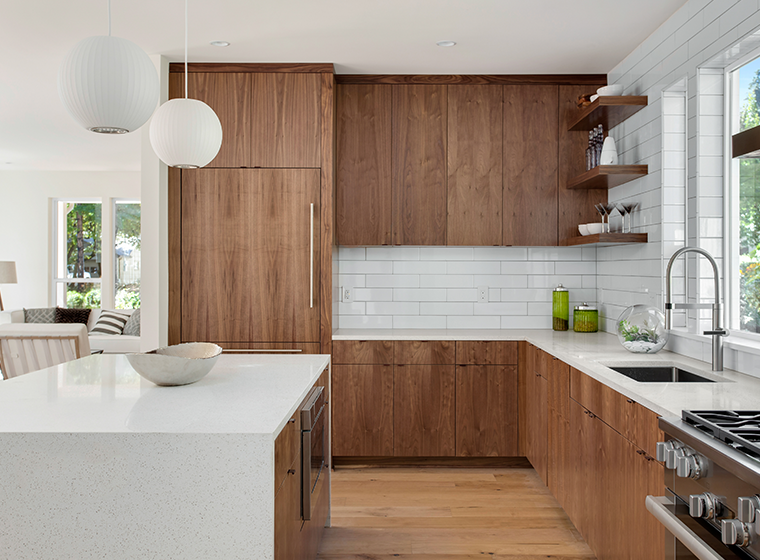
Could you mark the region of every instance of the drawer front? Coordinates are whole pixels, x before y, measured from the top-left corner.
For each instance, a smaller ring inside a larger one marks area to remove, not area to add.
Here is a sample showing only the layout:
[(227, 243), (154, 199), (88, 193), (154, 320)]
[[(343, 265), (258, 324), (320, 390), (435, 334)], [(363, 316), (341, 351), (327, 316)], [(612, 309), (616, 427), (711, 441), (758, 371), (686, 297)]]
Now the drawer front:
[(353, 341), (337, 340), (333, 342), (333, 363), (338, 364), (373, 364), (384, 365), (393, 363), (393, 341)]
[(658, 421), (659, 415), (643, 406), (637, 403), (635, 407), (635, 412), (636, 420), (634, 424), (633, 435), (633, 443), (652, 457), (656, 457), (656, 445), (658, 441), (665, 441), (663, 432), (659, 428)]
[(518, 343), (515, 341), (460, 341), (456, 343), (456, 361), (457, 365), (514, 365), (518, 363)]
[(635, 443), (634, 431), (636, 422), (636, 411), (637, 403), (575, 368), (571, 368), (571, 379), (570, 394), (571, 398), (593, 413), (600, 419), (630, 441)]
[(394, 363), (405, 365), (455, 365), (455, 341), (394, 341)]
[(548, 381), (551, 377), (551, 372), (554, 366), (553, 365), (554, 357), (546, 352), (536, 347), (533, 347), (534, 356), (533, 359), (534, 372)]
[(299, 410), (297, 410), (285, 425), (275, 441), (275, 491), (276, 493), (287, 477), (287, 472), (292, 466), (300, 454), (300, 439), (301, 431)]

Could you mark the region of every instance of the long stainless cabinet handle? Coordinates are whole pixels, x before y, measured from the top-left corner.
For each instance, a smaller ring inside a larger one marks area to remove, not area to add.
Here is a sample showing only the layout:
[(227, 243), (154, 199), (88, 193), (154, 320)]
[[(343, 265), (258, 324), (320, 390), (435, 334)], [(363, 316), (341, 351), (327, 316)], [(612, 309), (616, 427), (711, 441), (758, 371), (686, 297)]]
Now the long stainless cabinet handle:
[(311, 443), (312, 435), (310, 430), (302, 430), (302, 450), (301, 448), (302, 461), (301, 470), (302, 468), (301, 511), (303, 520), (307, 521), (311, 520), (311, 451)]
[(313, 308), (314, 294), (314, 203), (311, 203), (310, 206), (310, 308)]
[(302, 349), (223, 349), (223, 353), (298, 353), (302, 352)]
[(656, 497), (651, 495), (646, 497), (646, 506), (649, 511), (676, 539), (682, 543), (700, 560), (721, 560), (724, 558), (711, 548), (669, 510), (667, 506), (670, 505), (670, 501), (665, 497)]

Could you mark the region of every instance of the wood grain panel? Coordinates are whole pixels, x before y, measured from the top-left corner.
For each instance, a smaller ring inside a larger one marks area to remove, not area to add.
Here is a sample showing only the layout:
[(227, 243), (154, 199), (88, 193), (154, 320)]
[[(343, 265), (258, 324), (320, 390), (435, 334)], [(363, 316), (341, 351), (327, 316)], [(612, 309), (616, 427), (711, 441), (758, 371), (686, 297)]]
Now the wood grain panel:
[(337, 249), (335, 217), (336, 183), (335, 178), (336, 106), (335, 81), (333, 73), (321, 73), (320, 78), (321, 91), (320, 96), (320, 195), (321, 201), (320, 210), (320, 240), (321, 246), (315, 272), (319, 277), (320, 335), (322, 354), (332, 354), (333, 316), (333, 254)]
[(393, 341), (383, 341), (373, 340), (369, 341), (351, 340), (337, 340), (333, 342), (333, 351), (332, 358), (334, 364), (393, 364)]
[(553, 361), (554, 359), (552, 355), (536, 347), (535, 350), (535, 356), (533, 361), (534, 373), (542, 377), (547, 380), (551, 380), (553, 369)]
[(518, 363), (518, 342), (514, 341), (456, 341), (456, 363), (462, 365), (468, 364), (475, 365), (513, 365)]
[(528, 429), (531, 434), (533, 454), (529, 459), (544, 483), (548, 484), (548, 380), (538, 375), (534, 375), (529, 383), (529, 391), (528, 396), (529, 408)]
[(656, 446), (657, 442), (665, 441), (665, 436), (658, 423), (659, 415), (636, 402), (633, 418), (632, 441), (636, 446), (643, 450), (651, 457), (656, 457)]
[(392, 204), (391, 187), (391, 87), (382, 85), (346, 85), (338, 88), (337, 121), (337, 178), (336, 222), (338, 243), (342, 245), (391, 245), (391, 208)]
[[(594, 204), (607, 201), (607, 189), (572, 190), (567, 188), (568, 182), (585, 171), (585, 151), (588, 145), (588, 132), (569, 132), (565, 126), (561, 126), (558, 131), (559, 145), (559, 176), (558, 199), (559, 205), (558, 224), (559, 240), (578, 236), (577, 225), (599, 221), (599, 216), (595, 209)], [(576, 103), (578, 96), (591, 92), (605, 84), (601, 83), (597, 85), (559, 85), (559, 122), (566, 123), (569, 114), (577, 114), (578, 110)]]
[(224, 167), (249, 167), (251, 159), (251, 95), (252, 81), (251, 74), (237, 73), (188, 73), (189, 97), (205, 102), (214, 110), (221, 122), (223, 133), (223, 140), (219, 153), (205, 168)]
[(516, 366), (456, 366), (456, 455), (462, 457), (515, 456), (519, 454), (518, 401), (517, 395), (518, 375)]
[(295, 461), (292, 466), (294, 472), (288, 473), (286, 479), (275, 496), (274, 513), (274, 560), (297, 560), (303, 557), (302, 552), (303, 542), (301, 536), (301, 525), (300, 496), (301, 486), (300, 467), (299, 462)]
[(524, 456), (528, 457), (528, 448), (530, 445), (529, 437), (527, 429), (529, 416), (528, 412), (527, 389), (529, 381), (528, 376), (534, 375), (532, 362), (534, 351), (534, 347), (526, 341), (519, 341), (518, 346), (519, 355), (518, 368), (518, 419), (520, 446), (520, 453)]
[(558, 138), (558, 87), (553, 85), (540, 86), (504, 86), (504, 119), (503, 123), (504, 135), (503, 145), (504, 151), (503, 244), (519, 246), (557, 246)]
[[(239, 353), (270, 353), (275, 354), (279, 353), (286, 354), (318, 354), (322, 353), (320, 343), (263, 342), (258, 343), (252, 342), (236, 342), (212, 341), (222, 347), (226, 353), (228, 350), (237, 351), (242, 351)], [(292, 350), (292, 352), (281, 352), (279, 351)], [(237, 353), (235, 352), (227, 352), (230, 353)]]
[(315, 202), (315, 264), (319, 262), (319, 170), (226, 170), (202, 169), (183, 173), (182, 312), (182, 341), (265, 342), (320, 342), (319, 273), (314, 275), (314, 308), (310, 307), (310, 253), (309, 204)]
[(394, 456), (430, 456), (439, 457), (455, 455), (455, 366), (414, 365), (398, 366), (394, 366)]
[(571, 368), (570, 396), (631, 442), (635, 440), (634, 432), (636, 424), (636, 413), (637, 403), (575, 368)]
[(447, 160), (447, 209), (446, 244), (472, 246), (500, 245), (502, 238), (502, 206), (503, 202), (502, 183), (502, 87), (491, 85), (477, 85), (459, 86), (447, 86), (448, 125)]
[(393, 244), (398, 245), (446, 245), (446, 87), (435, 85), (393, 85), (392, 147), (392, 194)]
[[(224, 63), (188, 63), (188, 73), (201, 72), (216, 72), (223, 73), (232, 72), (241, 73), (245, 72), (256, 73), (290, 72), (301, 73), (334, 73), (334, 65), (331, 63), (245, 63), (228, 62)], [(169, 73), (184, 73), (184, 63), (170, 63), (169, 68)]]
[(522, 74), (512, 75), (422, 75), (405, 74), (399, 75), (382, 75), (362, 74), (358, 75), (341, 74), (336, 76), (337, 84), (498, 84), (505, 85), (510, 84), (515, 85), (540, 84), (568, 84), (572, 85), (581, 84), (589, 84), (597, 89), (599, 83), (606, 83), (606, 75), (602, 74), (557, 74), (535, 75)]
[(300, 458), (301, 440), (300, 412), (296, 411), (289, 419), (275, 440), (275, 468), (274, 472), (275, 476), (274, 482), (276, 493), (280, 488), (281, 484), (285, 481), (288, 471), (296, 460)]
[(286, 73), (253, 73), (252, 78), (252, 117), (251, 166), (256, 167), (284, 168), (291, 167), (320, 167), (320, 140), (321, 112), (320, 107), (321, 79), (319, 74)]
[(393, 409), (393, 365), (334, 365), (332, 369), (332, 378), (334, 398), (332, 409), (333, 430), (332, 453), (336, 456), (393, 456)]
[(548, 458), (547, 471), (549, 488), (563, 507), (573, 498), (569, 481), (571, 476), (572, 464), (571, 455), (577, 451), (570, 446), (570, 366), (555, 357), (552, 361), (552, 371), (551, 380), (548, 384)]
[(398, 340), (394, 342), (394, 364), (414, 365), (419, 364), (440, 365), (455, 364), (455, 342), (451, 341), (407, 341)]

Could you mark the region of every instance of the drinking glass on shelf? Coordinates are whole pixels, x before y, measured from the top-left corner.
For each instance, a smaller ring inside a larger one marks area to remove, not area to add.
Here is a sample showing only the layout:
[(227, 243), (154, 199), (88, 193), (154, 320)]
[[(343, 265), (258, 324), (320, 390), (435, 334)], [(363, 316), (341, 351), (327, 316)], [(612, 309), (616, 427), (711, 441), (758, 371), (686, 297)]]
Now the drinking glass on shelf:
[[(619, 203), (617, 206), (618, 211), (623, 215), (623, 227), (622, 229), (623, 233), (632, 233), (632, 226), (633, 212), (639, 203), (637, 202), (630, 202), (628, 203)], [(627, 215), (627, 221), (625, 220)]]
[(601, 217), (602, 228), (602, 232), (606, 231), (605, 230), (605, 221), (606, 211), (604, 206), (600, 203), (599, 204), (595, 204), (595, 207)]
[[(600, 203), (595, 205), (595, 207), (602, 217), (602, 228), (603, 232), (609, 233), (610, 231), (609, 217), (615, 208), (615, 204), (609, 203)], [(605, 217), (607, 218), (606, 223), (605, 222)]]

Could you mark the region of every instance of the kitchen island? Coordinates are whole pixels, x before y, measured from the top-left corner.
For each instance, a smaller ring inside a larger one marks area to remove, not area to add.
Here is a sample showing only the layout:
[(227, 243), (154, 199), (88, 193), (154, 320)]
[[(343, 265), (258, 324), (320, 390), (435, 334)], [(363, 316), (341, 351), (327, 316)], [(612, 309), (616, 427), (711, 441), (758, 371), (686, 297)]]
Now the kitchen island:
[(3, 453), (0, 492), (5, 522), (0, 525), (0, 547), (2, 557), (16, 560), (73, 559), (274, 559), (275, 523), (275, 439), (331, 362), (329, 356), (222, 355), (209, 375), (197, 383), (181, 387), (158, 387), (137, 375), (123, 355), (96, 355), (18, 377), (0, 383), (0, 447)]

